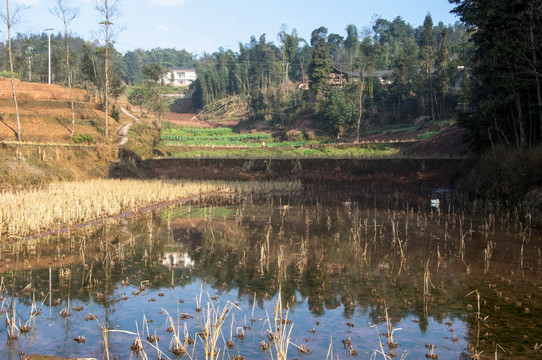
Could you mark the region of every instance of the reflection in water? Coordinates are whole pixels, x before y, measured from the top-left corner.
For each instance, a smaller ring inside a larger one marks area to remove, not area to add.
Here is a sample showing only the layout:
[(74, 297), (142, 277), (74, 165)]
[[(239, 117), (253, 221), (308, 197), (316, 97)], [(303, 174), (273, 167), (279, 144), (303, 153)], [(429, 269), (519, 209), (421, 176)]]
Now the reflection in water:
[[(27, 242), (2, 245), (2, 315), (11, 321), (0, 335), (6, 340), (0, 343), (1, 358), (18, 358), (19, 352), (103, 358), (108, 350), (110, 358), (135, 356), (134, 350), (142, 350), (151, 357), (172, 358), (185, 352), (193, 358), (204, 358), (209, 351), (229, 357), (265, 358), (287, 351), (289, 357), (323, 359), (329, 352), (343, 359), (357, 354), (362, 359), (383, 351), (388, 356), (451, 359), (469, 358), (477, 353), (493, 358), (496, 348), (516, 358), (534, 358), (540, 325), (541, 238), (524, 223), (514, 223), (514, 216), (500, 218), (489, 210), (483, 218), (472, 217), (453, 210), (456, 205), (442, 198), (439, 209), (431, 209), (429, 199), (411, 204), (397, 194), (374, 199), (365, 193), (356, 198), (304, 200), (290, 198), (228, 205), (184, 206), (161, 211), (127, 222), (123, 219), (92, 230), (85, 229), (66, 237), (52, 236)], [(289, 334), (290, 346), (281, 348), (280, 335)], [(31, 331), (24, 333), (20, 330), (27, 323)], [(217, 334), (214, 350), (208, 349)], [(283, 310), (276, 310), (280, 296)], [(19, 336), (10, 340), (8, 330)]]
[(196, 263), (190, 257), (188, 253), (178, 252), (165, 252), (162, 258), (162, 264), (169, 266), (171, 268), (181, 268), (193, 269)]

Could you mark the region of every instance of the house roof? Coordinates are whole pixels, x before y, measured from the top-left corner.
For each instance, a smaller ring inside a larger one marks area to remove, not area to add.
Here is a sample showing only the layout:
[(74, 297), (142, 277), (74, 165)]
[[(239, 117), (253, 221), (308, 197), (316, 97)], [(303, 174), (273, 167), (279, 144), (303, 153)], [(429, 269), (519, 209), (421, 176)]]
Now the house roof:
[(196, 69), (193, 67), (189, 67), (191, 68), (171, 68), (170, 71), (175, 72), (185, 71), (186, 72), (195, 72)]
[[(367, 76), (373, 76), (383, 78), (383, 77), (391, 75), (393, 72), (393, 70), (377, 70), (375, 71), (369, 72), (365, 72), (364, 75)], [(336, 67), (332, 67), (332, 72), (338, 73), (340, 74), (344, 74), (350, 77), (360, 77), (360, 72), (353, 71), (353, 72), (346, 71), (342, 71)]]

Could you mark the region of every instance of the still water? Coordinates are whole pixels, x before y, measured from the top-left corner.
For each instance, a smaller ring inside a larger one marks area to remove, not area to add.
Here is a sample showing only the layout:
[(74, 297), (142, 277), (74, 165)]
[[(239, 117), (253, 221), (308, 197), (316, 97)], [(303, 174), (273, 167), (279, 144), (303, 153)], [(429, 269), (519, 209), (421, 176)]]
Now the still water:
[(492, 205), (467, 203), (446, 192), (431, 195), (440, 198), (440, 208), (431, 207), (431, 197), (362, 192), (349, 196), (326, 196), (314, 191), (287, 198), (216, 200), (158, 210), (127, 219), (112, 220), (101, 226), (82, 228), (75, 232), (1, 245), (0, 269), (2, 276), (0, 358), (17, 359), (25, 354), (35, 354), (103, 359), (160, 358), (278, 359), (285, 351), (288, 359), (409, 358), (469, 359), (474, 358), (529, 358), (541, 357), (542, 336), (542, 262), (540, 234), (529, 226), (529, 218), (517, 211), (504, 210)]

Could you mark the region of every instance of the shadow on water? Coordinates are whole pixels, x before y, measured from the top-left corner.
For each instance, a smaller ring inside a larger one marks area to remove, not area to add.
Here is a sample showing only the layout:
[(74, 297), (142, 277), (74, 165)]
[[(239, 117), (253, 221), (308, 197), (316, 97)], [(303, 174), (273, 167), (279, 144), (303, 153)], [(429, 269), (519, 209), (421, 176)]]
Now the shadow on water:
[[(71, 357), (105, 357), (133, 357), (142, 350), (150, 357), (174, 358), (181, 348), (194, 358), (203, 358), (213, 330), (220, 331), (216, 347), (225, 357), (266, 358), (277, 353), (278, 323), (289, 335), (288, 358), (322, 359), (329, 353), (344, 359), (357, 354), (361, 358), (392, 356), (415, 358), (468, 359), (476, 355), (493, 359), (496, 353), (525, 359), (540, 355), (539, 347), (541, 295), (541, 239), (520, 214), (486, 205), (467, 204), (464, 195), (440, 192), (440, 208), (430, 208), (428, 196), (363, 189), (346, 193), (342, 187), (311, 188), (298, 197), (236, 200), (209, 199), (141, 214), (137, 217), (113, 219), (101, 226), (79, 229), (71, 233), (1, 245), (2, 298), (1, 313), (8, 322), (0, 334), (1, 358), (16, 359), (22, 352)], [(205, 327), (208, 319), (223, 319), (221, 326)], [(283, 308), (279, 322), (274, 321), (280, 296)], [(472, 215), (465, 211), (466, 206), (479, 212)], [(141, 338), (141, 349), (135, 339)]]

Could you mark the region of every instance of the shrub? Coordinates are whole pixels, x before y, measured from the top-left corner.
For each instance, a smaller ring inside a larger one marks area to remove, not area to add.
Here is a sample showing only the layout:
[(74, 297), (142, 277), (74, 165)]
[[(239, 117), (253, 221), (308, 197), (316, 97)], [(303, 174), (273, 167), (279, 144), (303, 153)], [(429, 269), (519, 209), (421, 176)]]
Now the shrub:
[(116, 121), (119, 122), (120, 116), (118, 108), (114, 105), (113, 105), (110, 112), (110, 116)]
[(88, 134), (76, 134), (72, 139), (74, 143), (78, 144), (85, 143), (90, 143), (94, 142), (93, 136)]
[[(6, 71), (1, 71), (0, 73), (0, 77), (10, 78), (11, 76), (10, 72)], [(19, 74), (18, 73), (14, 73), (14, 77), (17, 78), (19, 78)]]
[(424, 140), (430, 138), (438, 133), (438, 131), (428, 131), (418, 136), (418, 140)]
[(297, 130), (293, 129), (286, 132), (286, 139), (289, 141), (301, 141), (303, 140), (303, 136), (300, 130)]

